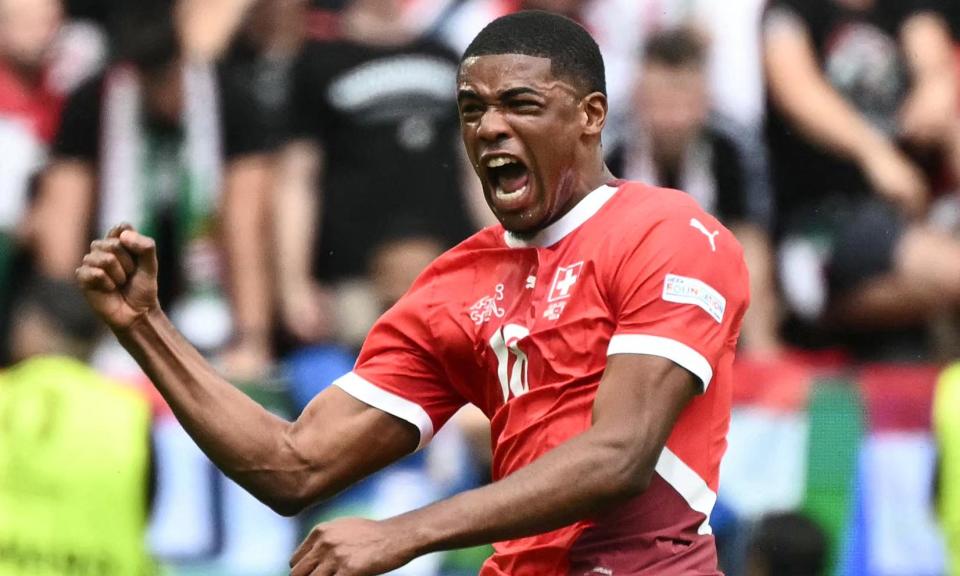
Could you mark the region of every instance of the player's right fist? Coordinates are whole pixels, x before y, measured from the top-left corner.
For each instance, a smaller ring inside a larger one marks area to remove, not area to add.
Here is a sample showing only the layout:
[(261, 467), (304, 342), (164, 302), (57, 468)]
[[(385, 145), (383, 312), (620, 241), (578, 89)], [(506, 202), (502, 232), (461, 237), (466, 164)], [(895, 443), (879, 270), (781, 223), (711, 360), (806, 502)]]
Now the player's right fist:
[(87, 300), (96, 313), (114, 330), (124, 330), (152, 310), (160, 308), (157, 296), (157, 260), (154, 240), (137, 232), (128, 224), (122, 224), (111, 229), (103, 239), (92, 242), (90, 250), (84, 257), (81, 265), (76, 271), (76, 277)]

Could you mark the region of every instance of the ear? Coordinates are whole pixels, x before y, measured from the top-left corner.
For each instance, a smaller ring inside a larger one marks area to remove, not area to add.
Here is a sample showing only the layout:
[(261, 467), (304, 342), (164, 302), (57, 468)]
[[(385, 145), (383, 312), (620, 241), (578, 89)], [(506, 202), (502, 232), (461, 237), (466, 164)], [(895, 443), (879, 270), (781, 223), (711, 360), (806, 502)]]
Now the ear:
[(589, 135), (600, 135), (606, 122), (608, 110), (608, 106), (607, 97), (600, 92), (592, 92), (584, 97), (581, 101), (583, 117), (583, 124), (584, 134)]

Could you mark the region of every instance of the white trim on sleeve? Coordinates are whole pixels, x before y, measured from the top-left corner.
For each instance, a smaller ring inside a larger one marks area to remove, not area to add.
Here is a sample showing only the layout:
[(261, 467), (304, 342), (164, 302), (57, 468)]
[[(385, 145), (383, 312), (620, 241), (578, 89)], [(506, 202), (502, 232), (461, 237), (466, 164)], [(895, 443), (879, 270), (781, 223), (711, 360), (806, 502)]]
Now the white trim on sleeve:
[(353, 372), (349, 372), (332, 383), (337, 386), (358, 400), (378, 409), (410, 423), (417, 427), (420, 433), (419, 450), (427, 445), (433, 437), (434, 432), (432, 420), (428, 414), (420, 405), (381, 388)]
[(705, 519), (698, 529), (698, 534), (703, 535), (712, 534), (712, 528), (709, 523), (711, 514), (717, 499), (717, 494), (711, 490), (706, 482), (691, 468), (669, 449), (665, 447), (655, 467), (655, 471), (680, 494), (692, 509), (705, 515)]
[(652, 355), (666, 358), (686, 369), (699, 378), (703, 384), (703, 393), (707, 390), (713, 376), (713, 370), (710, 364), (704, 356), (689, 346), (678, 341), (664, 337), (641, 334), (615, 334), (611, 339), (608, 348), (607, 355), (622, 354), (641, 354)]

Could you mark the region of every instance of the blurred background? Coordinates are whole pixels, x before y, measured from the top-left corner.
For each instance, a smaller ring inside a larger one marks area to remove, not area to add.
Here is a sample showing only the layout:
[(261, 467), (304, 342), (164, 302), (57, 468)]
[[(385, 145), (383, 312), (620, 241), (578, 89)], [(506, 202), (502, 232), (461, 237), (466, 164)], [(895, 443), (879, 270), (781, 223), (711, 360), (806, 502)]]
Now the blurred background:
[[(459, 54), (487, 21), (520, 8), (552, 9), (582, 22), (597, 39), (606, 60), (611, 114), (603, 144), (615, 175), (685, 190), (735, 232), (746, 250), (753, 295), (736, 368), (735, 403), (714, 526), (723, 568), (729, 576), (851, 575), (914, 576), (960, 575), (960, 363), (960, 282), (960, 2), (952, 0), (191, 0), (0, 0), (0, 554), (0, 575), (279, 575), (311, 524), (338, 514), (390, 516), (487, 481), (490, 451), (486, 418), (465, 409), (424, 450), (297, 519), (279, 518), (216, 471), (181, 429), (148, 381), (89, 313), (71, 278), (90, 241), (119, 221), (129, 221), (159, 241), (161, 302), (180, 329), (238, 386), (275, 413), (293, 418), (315, 394), (349, 369), (369, 327), (435, 256), (493, 220), (460, 146), (454, 85)], [(423, 557), (397, 573), (425, 576), (475, 574), (488, 550), (481, 548)]]

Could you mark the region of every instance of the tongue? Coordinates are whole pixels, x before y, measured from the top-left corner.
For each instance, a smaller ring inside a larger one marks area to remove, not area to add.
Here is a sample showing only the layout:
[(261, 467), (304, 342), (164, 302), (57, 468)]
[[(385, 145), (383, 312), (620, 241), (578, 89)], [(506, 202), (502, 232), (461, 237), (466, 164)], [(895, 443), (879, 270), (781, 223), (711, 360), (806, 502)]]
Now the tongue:
[(501, 190), (506, 193), (512, 193), (518, 191), (527, 185), (529, 177), (528, 172), (525, 168), (518, 166), (511, 166), (502, 168), (499, 177), (499, 182)]

